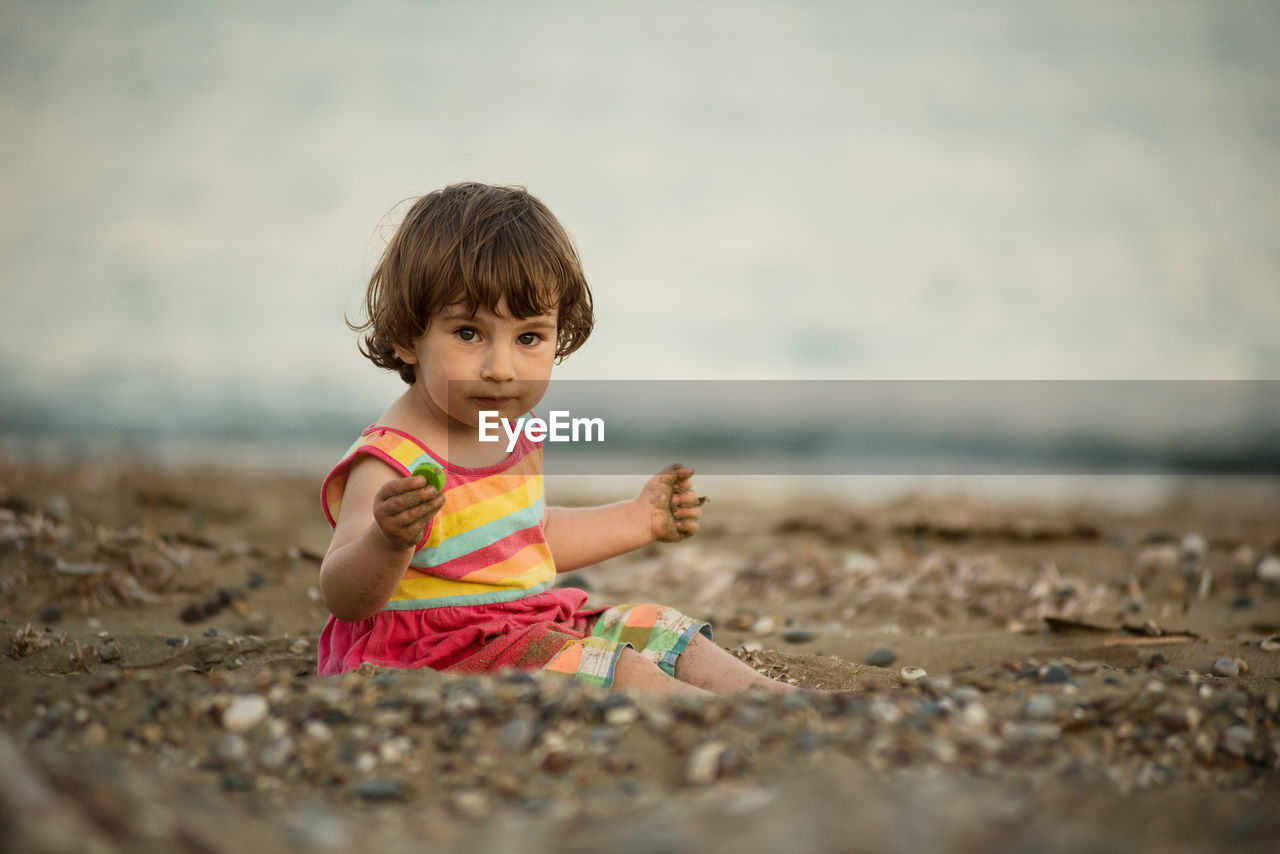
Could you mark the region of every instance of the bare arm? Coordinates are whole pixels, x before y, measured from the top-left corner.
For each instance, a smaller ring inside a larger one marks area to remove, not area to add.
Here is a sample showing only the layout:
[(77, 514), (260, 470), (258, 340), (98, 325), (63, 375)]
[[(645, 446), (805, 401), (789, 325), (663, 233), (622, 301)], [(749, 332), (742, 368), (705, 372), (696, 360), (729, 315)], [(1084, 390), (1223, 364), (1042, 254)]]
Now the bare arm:
[(558, 571), (572, 571), (630, 551), (655, 541), (674, 542), (693, 536), (699, 528), (702, 501), (692, 486), (693, 469), (674, 464), (649, 480), (637, 499), (604, 506), (587, 508), (549, 508), (544, 526), (544, 531)]
[(432, 516), (443, 506), (444, 498), (420, 476), (415, 478), (400, 477), (395, 469), (375, 458), (365, 457), (354, 463), (349, 474), (333, 537), (320, 569), (320, 588), (326, 607), (334, 616), (346, 621), (357, 621), (369, 618), (386, 604), (407, 568)]

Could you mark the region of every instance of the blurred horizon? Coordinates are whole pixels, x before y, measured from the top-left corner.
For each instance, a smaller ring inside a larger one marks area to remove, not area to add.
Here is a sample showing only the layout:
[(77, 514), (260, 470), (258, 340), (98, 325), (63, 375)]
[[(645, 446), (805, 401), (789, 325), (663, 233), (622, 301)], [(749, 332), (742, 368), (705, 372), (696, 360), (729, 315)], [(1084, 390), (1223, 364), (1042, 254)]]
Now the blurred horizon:
[[(576, 239), (597, 304), (597, 328), (585, 347), (556, 369), (560, 380), (1187, 380), (1280, 381), (1280, 7), (1270, 3), (1176, 0), (1083, 7), (995, 0), (956, 5), (937, 0), (892, 9), (869, 3), (646, 4), (642, 9), (579, 3), (184, 4), (151, 3), (7, 3), (0, 12), (0, 256), (4, 310), (0, 317), (0, 437), (226, 446), (241, 441), (332, 443), (334, 456), (404, 388), (360, 357), (343, 315), (358, 316), (366, 278), (404, 200), (460, 179), (522, 184), (548, 204)], [(1229, 446), (1238, 422), (1216, 436)]]

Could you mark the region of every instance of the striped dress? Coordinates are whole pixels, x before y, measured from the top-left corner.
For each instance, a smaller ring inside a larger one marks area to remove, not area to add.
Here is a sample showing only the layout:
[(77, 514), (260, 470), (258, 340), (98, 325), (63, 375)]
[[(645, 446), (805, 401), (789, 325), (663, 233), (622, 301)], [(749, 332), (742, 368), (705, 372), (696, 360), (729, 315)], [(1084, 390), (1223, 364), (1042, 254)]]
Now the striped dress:
[(620, 649), (629, 645), (673, 675), (676, 658), (698, 632), (711, 636), (707, 624), (660, 605), (633, 605), (587, 609), (585, 591), (555, 587), (556, 569), (543, 529), (544, 508), (541, 446), (522, 435), (508, 459), (491, 467), (469, 468), (453, 465), (404, 432), (375, 425), (364, 432), (325, 479), (321, 494), (324, 511), (331, 527), (336, 521), (350, 467), (362, 455), (375, 456), (404, 476), (421, 462), (433, 462), (445, 471), (444, 506), (431, 520), (405, 573), (383, 609), (365, 621), (349, 622), (330, 616), (320, 638), (318, 668), (321, 674), (342, 673), (367, 662), (386, 667), (424, 667), (453, 672), (490, 672), (501, 668), (546, 669), (609, 688)]

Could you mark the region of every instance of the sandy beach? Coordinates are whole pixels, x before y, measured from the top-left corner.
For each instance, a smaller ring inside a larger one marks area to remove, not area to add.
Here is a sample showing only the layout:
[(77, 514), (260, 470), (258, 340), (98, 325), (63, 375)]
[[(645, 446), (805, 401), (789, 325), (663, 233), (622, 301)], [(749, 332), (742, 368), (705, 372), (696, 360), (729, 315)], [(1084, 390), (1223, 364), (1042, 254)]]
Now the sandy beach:
[(0, 849), (42, 852), (305, 850), (560, 851), (861, 851), (1273, 851), (1280, 823), (1280, 491), (1274, 481), (1188, 486), (1157, 506), (1121, 511), (1102, 502), (1049, 502), (915, 496), (777, 506), (714, 494), (701, 534), (683, 545), (652, 547), (563, 577), (602, 604), (657, 600), (713, 622), (716, 640), (762, 671), (815, 691), (783, 699), (752, 695), (695, 702), (606, 694), (538, 674), (504, 673), (479, 679), (374, 669), (326, 679), (315, 675), (315, 642), (326, 616), (315, 581), (329, 533), (318, 507), (318, 477), (95, 461), (75, 468), (0, 457)]

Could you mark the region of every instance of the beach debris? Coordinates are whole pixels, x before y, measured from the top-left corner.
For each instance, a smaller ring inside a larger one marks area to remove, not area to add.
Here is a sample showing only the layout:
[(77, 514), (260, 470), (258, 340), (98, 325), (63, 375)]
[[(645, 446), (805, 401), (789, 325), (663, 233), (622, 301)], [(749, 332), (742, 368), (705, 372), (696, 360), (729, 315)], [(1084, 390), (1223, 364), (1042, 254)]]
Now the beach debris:
[(904, 682), (909, 683), (919, 681), (927, 676), (926, 672), (923, 668), (916, 666), (905, 666), (900, 671), (900, 676)]
[(1242, 659), (1229, 657), (1223, 657), (1216, 660), (1212, 666), (1211, 673), (1216, 676), (1225, 677), (1235, 677), (1239, 675), (1241, 671)]

